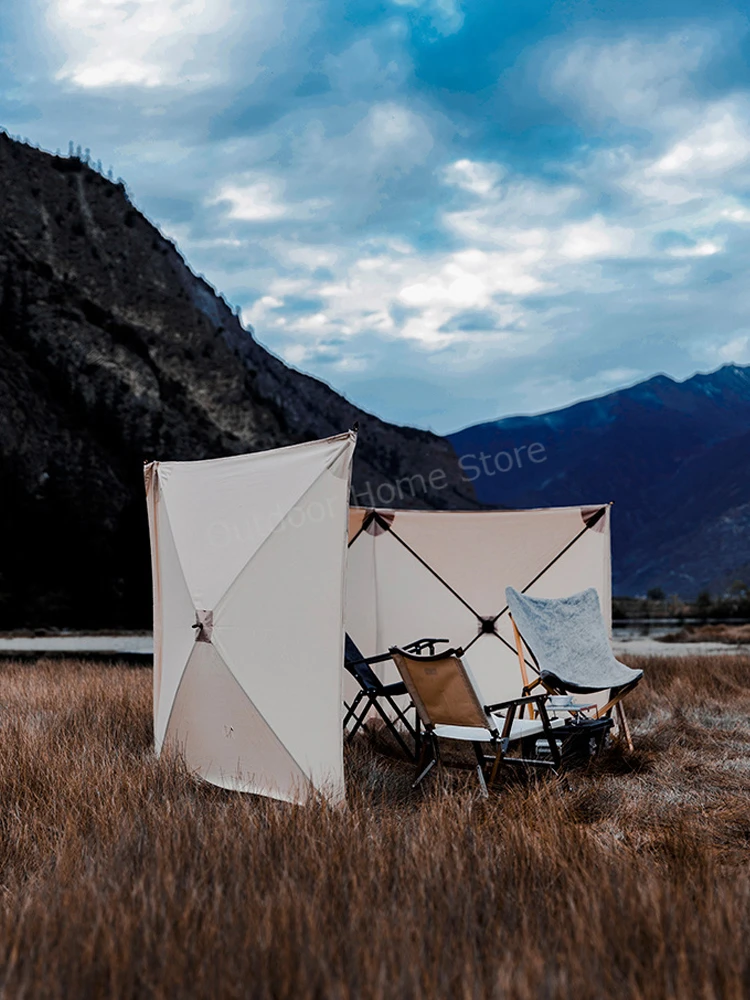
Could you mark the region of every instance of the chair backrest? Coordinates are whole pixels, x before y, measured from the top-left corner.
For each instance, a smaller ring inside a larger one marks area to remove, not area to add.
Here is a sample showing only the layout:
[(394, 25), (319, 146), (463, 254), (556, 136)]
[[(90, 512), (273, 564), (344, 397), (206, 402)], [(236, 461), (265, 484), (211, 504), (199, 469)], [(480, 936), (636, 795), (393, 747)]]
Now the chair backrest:
[(397, 647), (392, 647), (390, 653), (412, 699), (423, 724), (430, 729), (436, 725), (448, 725), (489, 728), (494, 728), (484, 711), (479, 693), (470, 672), (461, 658), (460, 651), (449, 649), (434, 655), (417, 656)]
[(562, 598), (539, 598), (520, 593), (510, 586), (506, 590), (506, 600), (511, 614), (525, 641), (533, 652), (542, 668), (555, 665), (559, 660), (562, 649), (571, 644), (580, 652), (585, 651), (588, 655), (594, 648), (606, 657), (611, 654), (605, 623), (601, 612), (598, 595), (594, 588)]
[(533, 653), (542, 676), (550, 675), (563, 682), (568, 691), (595, 691), (637, 681), (641, 673), (619, 663), (613, 655), (596, 590), (592, 588), (568, 597), (552, 599), (530, 597), (508, 587), (506, 591), (506, 600), (511, 614), (525, 642)]
[[(360, 684), (365, 691), (377, 693), (382, 689), (382, 683), (350, 636), (346, 634), (345, 643), (344, 666)], [(381, 658), (385, 660), (386, 656)]]

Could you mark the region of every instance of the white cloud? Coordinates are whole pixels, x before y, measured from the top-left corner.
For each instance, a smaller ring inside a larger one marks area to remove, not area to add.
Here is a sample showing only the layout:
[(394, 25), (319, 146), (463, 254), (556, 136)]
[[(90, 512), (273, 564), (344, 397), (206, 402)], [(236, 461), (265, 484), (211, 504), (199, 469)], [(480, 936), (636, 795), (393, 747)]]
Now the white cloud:
[(321, 268), (328, 269), (335, 267), (342, 257), (342, 252), (332, 247), (322, 246), (315, 244), (302, 244), (292, 240), (275, 237), (261, 242), (284, 268), (301, 268), (308, 271), (314, 271)]
[(707, 119), (696, 128), (681, 137), (652, 167), (654, 173), (678, 175), (682, 173), (708, 175), (722, 173), (748, 161), (750, 157), (750, 131), (748, 127), (748, 109), (746, 103), (732, 102), (728, 104), (716, 104), (710, 107)]
[(271, 40), (283, 7), (283, 0), (276, 7), (255, 2), (243, 7), (235, 0), (48, 0), (47, 23), (55, 41), (62, 48), (64, 61), (57, 77), (81, 88), (94, 90), (112, 87), (151, 88), (185, 86), (195, 89), (216, 83), (223, 78), (229, 61), (221, 51), (240, 15), (248, 34), (244, 57), (251, 77), (253, 61)]
[(449, 256), (436, 273), (432, 273), (421, 280), (401, 288), (398, 298), (408, 305), (442, 304), (457, 309), (474, 309), (486, 307), (490, 302), (490, 296), (501, 292), (511, 295), (527, 295), (540, 290), (544, 285), (533, 272), (533, 266), (540, 258), (541, 254), (534, 250), (516, 254), (496, 253), (492, 254), (476, 249), (468, 249)]
[(283, 352), (284, 359), (290, 364), (297, 366), (302, 365), (308, 358), (311, 352), (308, 345), (297, 343), (286, 346)]
[(714, 32), (694, 30), (676, 32), (664, 39), (633, 37), (611, 41), (600, 38), (584, 38), (553, 53), (542, 68), (540, 88), (550, 102), (564, 104), (576, 118), (600, 122), (612, 118), (624, 124), (648, 127), (656, 118), (660, 128), (673, 121), (686, 119), (683, 106), (690, 92), (689, 77), (715, 49), (718, 40)]
[(364, 122), (354, 131), (358, 136), (364, 134), (370, 148), (378, 153), (381, 158), (389, 160), (395, 168), (399, 162), (396, 158), (406, 157), (405, 167), (421, 160), (432, 147), (433, 141), (428, 125), (420, 115), (394, 101), (375, 105), (370, 109)]
[(256, 178), (252, 177), (235, 183), (226, 183), (221, 186), (218, 192), (207, 204), (212, 205), (220, 205), (226, 202), (229, 206), (228, 217), (239, 221), (252, 222), (264, 222), (286, 218), (296, 219), (309, 217), (325, 209), (328, 202), (323, 199), (310, 199), (298, 202), (288, 202), (284, 200), (285, 185), (280, 179), (270, 176)]
[(380, 51), (379, 40), (368, 37), (358, 39), (342, 52), (328, 54), (323, 61), (322, 67), (331, 87), (340, 91), (344, 89), (351, 98), (370, 99), (374, 88), (387, 92), (399, 93), (411, 69), (410, 59), (403, 57), (397, 59), (389, 58), (391, 54), (386, 46), (384, 52)]
[(469, 159), (461, 159), (449, 165), (445, 170), (445, 178), (448, 183), (471, 193), (483, 196), (489, 195), (504, 173), (498, 164), (477, 162)]
[(531, 248), (544, 249), (551, 244), (554, 234), (568, 214), (583, 199), (580, 187), (567, 184), (557, 186), (511, 174), (503, 164), (488, 162), (480, 163), (465, 159), (451, 163), (443, 170), (443, 178), (446, 183), (472, 196), (471, 207), (443, 212), (442, 221), (448, 231), (471, 245), (492, 250), (502, 247), (517, 250)]
[(746, 100), (734, 99), (730, 101), (710, 102), (693, 106), (691, 127), (683, 131), (674, 131), (667, 149), (649, 160), (644, 155), (639, 163), (633, 163), (630, 175), (624, 178), (622, 185), (641, 197), (668, 205), (678, 206), (692, 200), (725, 199), (729, 189), (739, 181), (746, 181), (750, 160), (750, 103)]
[(264, 221), (281, 218), (288, 213), (288, 207), (279, 199), (284, 187), (280, 182), (270, 179), (256, 181), (242, 186), (229, 184), (222, 187), (213, 201), (217, 205), (227, 201), (230, 206), (228, 217), (244, 221)]
[(750, 209), (740, 206), (734, 206), (736, 207), (722, 209), (720, 213), (721, 217), (731, 221), (741, 223), (750, 222)]
[(677, 258), (692, 257), (702, 257), (711, 256), (721, 252), (721, 247), (715, 243), (710, 241), (705, 241), (691, 246), (680, 246), (672, 248), (668, 251), (669, 255)]
[(735, 336), (730, 340), (720, 346), (717, 352), (718, 359), (723, 363), (731, 362), (740, 363), (746, 363), (750, 362), (750, 334), (742, 333)]
[(561, 233), (562, 241), (558, 250), (562, 257), (574, 260), (620, 256), (626, 256), (634, 245), (635, 235), (632, 230), (607, 223), (602, 217), (597, 215), (584, 222), (571, 225), (563, 229)]
[[(433, 257), (430, 261), (391, 248), (390, 252), (352, 258), (341, 257), (337, 282), (321, 285), (312, 274), (295, 282), (293, 295), (319, 297), (326, 302), (312, 327), (302, 318), (283, 312), (284, 280), (271, 280), (267, 297), (259, 299), (247, 313), (247, 319), (261, 332), (284, 326), (285, 336), (307, 338), (311, 346), (333, 336), (355, 337), (374, 332), (384, 338), (409, 340), (425, 350), (439, 350), (450, 344), (491, 343), (504, 350), (513, 348), (519, 337), (516, 328), (523, 324), (523, 310), (513, 300), (542, 290), (544, 283), (534, 272), (541, 255), (536, 249), (515, 253), (489, 253), (475, 248)], [(473, 310), (483, 310), (487, 318), (483, 327), (461, 322), (461, 314)], [(394, 320), (394, 314), (405, 307), (410, 313), (401, 323)]]
[(601, 370), (596, 377), (605, 384), (616, 385), (621, 385), (634, 382), (645, 375), (642, 369), (625, 367)]

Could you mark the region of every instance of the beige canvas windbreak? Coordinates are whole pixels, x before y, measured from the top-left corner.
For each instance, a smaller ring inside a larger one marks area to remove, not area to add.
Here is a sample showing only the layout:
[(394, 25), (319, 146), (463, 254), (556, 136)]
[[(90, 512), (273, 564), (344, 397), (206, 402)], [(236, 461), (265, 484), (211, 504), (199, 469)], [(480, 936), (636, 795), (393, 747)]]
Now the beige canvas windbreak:
[[(593, 506), (509, 511), (469, 512), (413, 511), (351, 508), (345, 618), (347, 631), (366, 657), (426, 636), (441, 637), (466, 651), (464, 658), (489, 704), (519, 697), (522, 681), (513, 631), (505, 600), (505, 588), (510, 585), (535, 597), (561, 597), (595, 587), (609, 627), (611, 610), (610, 507), (602, 504)], [(386, 663), (380, 673), (387, 682), (399, 679), (394, 667)]]
[(262, 453), (195, 462), (155, 462), (144, 467), (151, 538), (154, 601), (154, 724), (156, 752), (169, 745), (179, 749), (191, 771), (222, 787), (303, 803), (316, 790), (335, 802), (344, 797), (342, 726), (343, 600), (351, 465), (356, 436), (352, 433)]

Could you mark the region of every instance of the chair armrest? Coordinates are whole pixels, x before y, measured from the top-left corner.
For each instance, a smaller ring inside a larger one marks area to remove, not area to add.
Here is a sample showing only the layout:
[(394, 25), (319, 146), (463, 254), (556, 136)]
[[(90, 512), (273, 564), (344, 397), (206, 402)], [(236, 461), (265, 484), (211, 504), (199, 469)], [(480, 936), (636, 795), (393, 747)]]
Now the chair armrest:
[[(434, 652), (434, 645), (438, 643), (448, 643), (449, 639), (428, 638), (424, 638), (408, 644), (402, 647), (405, 651), (410, 652), (420, 653), (425, 646), (431, 647), (431, 651)], [(355, 667), (361, 664), (371, 665), (391, 660), (392, 656), (390, 652), (369, 657), (362, 657), (355, 660), (345, 660), (344, 664), (346, 668)]]
[(434, 654), (434, 648), (436, 644), (443, 643), (449, 643), (450, 639), (434, 638), (426, 637), (403, 646), (404, 651), (419, 654), (426, 647), (430, 648), (430, 653)]
[(491, 705), (484, 706), (484, 711), (490, 714), (501, 709), (508, 708), (512, 706), (522, 706), (534, 702), (538, 703), (543, 702), (548, 698), (547, 693), (538, 695), (530, 695)]
[(543, 684), (541, 677), (537, 677), (537, 678), (527, 685), (522, 688), (524, 696), (529, 694), (535, 688)]
[(383, 685), (383, 692), (388, 695), (393, 696), (407, 695), (408, 691), (403, 681), (397, 681), (389, 684)]
[(359, 658), (355, 660), (345, 660), (344, 663), (345, 668), (351, 670), (351, 668), (355, 667), (361, 664), (371, 665), (387, 661), (392, 659), (391, 654), (387, 653), (367, 658)]

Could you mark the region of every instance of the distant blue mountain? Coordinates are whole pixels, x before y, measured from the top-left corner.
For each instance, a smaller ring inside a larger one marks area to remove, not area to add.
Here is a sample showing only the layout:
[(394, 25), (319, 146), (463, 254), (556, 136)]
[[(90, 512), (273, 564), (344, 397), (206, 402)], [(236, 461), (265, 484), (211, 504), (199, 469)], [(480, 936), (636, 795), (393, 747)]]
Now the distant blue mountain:
[(637, 385), (545, 414), (513, 417), (470, 427), (448, 436), (481, 502), (504, 507), (550, 506), (613, 500), (613, 568), (616, 594), (641, 593), (654, 586), (690, 597), (705, 587), (719, 592), (738, 577), (750, 581), (750, 366), (728, 365), (708, 374), (697, 374), (681, 382), (661, 374)]

